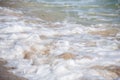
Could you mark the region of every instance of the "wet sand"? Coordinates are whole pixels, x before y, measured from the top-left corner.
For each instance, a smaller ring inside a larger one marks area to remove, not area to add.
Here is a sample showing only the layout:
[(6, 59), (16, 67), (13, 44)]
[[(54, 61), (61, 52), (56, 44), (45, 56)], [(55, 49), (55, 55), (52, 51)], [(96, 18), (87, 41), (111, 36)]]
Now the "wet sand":
[(9, 67), (8, 69), (8, 67), (4, 67), (4, 64), (8, 63), (2, 59), (0, 59), (0, 80), (27, 80), (27, 79), (20, 77), (17, 76), (12, 73), (8, 72)]

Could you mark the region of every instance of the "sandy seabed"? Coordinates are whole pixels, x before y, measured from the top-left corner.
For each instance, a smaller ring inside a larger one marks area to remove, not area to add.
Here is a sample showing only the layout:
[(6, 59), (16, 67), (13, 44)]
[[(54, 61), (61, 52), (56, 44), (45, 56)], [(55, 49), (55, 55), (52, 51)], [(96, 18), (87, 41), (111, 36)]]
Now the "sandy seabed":
[(8, 62), (4, 61), (6, 60), (0, 59), (0, 80), (27, 80), (27, 79), (20, 77), (19, 77), (8, 71), (10, 67), (5, 67), (4, 65)]

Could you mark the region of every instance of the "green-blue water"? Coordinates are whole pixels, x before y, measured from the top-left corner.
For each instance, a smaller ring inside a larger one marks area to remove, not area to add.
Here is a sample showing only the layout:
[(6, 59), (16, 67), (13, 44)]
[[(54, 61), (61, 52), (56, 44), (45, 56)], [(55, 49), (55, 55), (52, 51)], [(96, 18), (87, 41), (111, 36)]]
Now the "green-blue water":
[(61, 21), (59, 22), (65, 21), (74, 23), (85, 24), (93, 24), (104, 23), (108, 23), (119, 24), (120, 20), (120, 1), (118, 0), (21, 0), (23, 1), (17, 0), (1, 0), (0, 3), (1, 6), (7, 7), (14, 8), (18, 10), (21, 10), (27, 15), (38, 17), (44, 20), (51, 22), (56, 22)]

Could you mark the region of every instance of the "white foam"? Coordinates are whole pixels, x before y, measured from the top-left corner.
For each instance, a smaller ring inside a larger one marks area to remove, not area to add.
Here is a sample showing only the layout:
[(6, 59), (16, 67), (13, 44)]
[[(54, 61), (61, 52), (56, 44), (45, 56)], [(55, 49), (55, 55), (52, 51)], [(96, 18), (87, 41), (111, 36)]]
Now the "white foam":
[[(12, 25), (6, 24), (7, 27), (3, 27), (0, 31), (0, 57), (3, 58), (8, 61), (7, 67), (8, 66), (13, 66), (16, 68), (15, 69), (11, 71), (19, 76), (22, 76), (29, 79), (30, 80), (79, 80), (83, 78), (93, 80), (97, 80), (95, 79), (102, 80), (107, 80), (107, 79), (111, 80), (113, 79), (108, 71), (105, 72), (104, 70), (97, 71), (96, 69), (91, 69), (91, 66), (102, 65), (102, 66), (116, 64), (120, 65), (119, 64), (120, 58), (119, 60), (120, 55), (119, 53), (120, 51), (118, 42), (120, 41), (110, 40), (107, 38), (98, 35), (94, 35), (87, 33), (90, 31), (102, 30), (106, 29), (106, 25), (104, 24), (88, 26), (85, 26), (77, 24), (71, 24), (66, 22), (56, 23), (51, 23), (51, 25), (62, 25), (61, 27), (57, 27), (51, 28), (47, 23), (41, 24), (34, 24), (36, 25), (40, 25), (40, 27), (30, 26), (29, 23), (24, 22), (24, 20), (20, 20), (20, 17), (14, 15), (18, 21), (18, 22), (14, 21), (9, 23)], [(8, 9), (7, 11), (9, 15), (5, 15), (1, 18), (7, 19), (6, 17), (10, 16), (9, 11)], [(71, 55), (66, 55), (65, 53), (73, 54), (72, 58)], [(118, 33), (116, 37), (119, 37), (119, 33)], [(28, 58), (24, 58), (26, 54)], [(102, 27), (96, 27), (98, 26), (104, 26)], [(0, 8), (1, 10), (5, 10), (3, 9)], [(64, 54), (62, 57), (60, 56)], [(10, 13), (12, 13), (11, 10)], [(4, 25), (4, 23), (1, 24)], [(43, 38), (41, 36), (42, 34)], [(101, 71), (102, 75), (100, 73)]]

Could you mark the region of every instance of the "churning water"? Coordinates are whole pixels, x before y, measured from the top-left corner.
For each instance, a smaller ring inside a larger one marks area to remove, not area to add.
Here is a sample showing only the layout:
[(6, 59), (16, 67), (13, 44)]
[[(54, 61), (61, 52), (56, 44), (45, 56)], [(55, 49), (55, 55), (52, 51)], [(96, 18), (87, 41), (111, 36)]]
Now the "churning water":
[(17, 75), (24, 77), (30, 80), (119, 80), (120, 78), (120, 0), (0, 0), (0, 57), (8, 61), (8, 64), (5, 66), (15, 67), (9, 70)]

